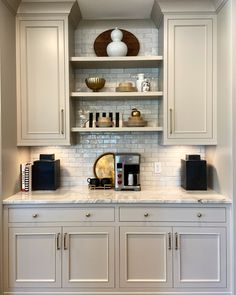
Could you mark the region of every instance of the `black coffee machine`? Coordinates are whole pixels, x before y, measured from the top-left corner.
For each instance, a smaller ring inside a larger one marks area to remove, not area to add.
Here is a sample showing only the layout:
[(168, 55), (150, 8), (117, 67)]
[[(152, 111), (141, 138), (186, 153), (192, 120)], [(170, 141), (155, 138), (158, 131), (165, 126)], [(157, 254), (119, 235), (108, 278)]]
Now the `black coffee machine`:
[(115, 190), (119, 191), (124, 190), (128, 190), (139, 191), (141, 190), (140, 181), (140, 154), (136, 153), (116, 153), (115, 156)]

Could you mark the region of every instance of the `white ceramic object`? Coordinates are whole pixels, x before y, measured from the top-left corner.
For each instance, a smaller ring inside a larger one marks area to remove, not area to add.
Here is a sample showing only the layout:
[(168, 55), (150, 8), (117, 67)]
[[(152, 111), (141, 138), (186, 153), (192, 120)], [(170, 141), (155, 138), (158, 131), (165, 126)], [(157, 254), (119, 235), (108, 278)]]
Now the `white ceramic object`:
[(136, 85), (137, 91), (142, 92), (142, 87), (144, 80), (145, 82), (145, 77), (143, 73), (141, 73), (137, 75)]
[(128, 49), (127, 45), (123, 42), (121, 41), (123, 37), (123, 35), (122, 31), (117, 28), (116, 28), (111, 32), (111, 36), (112, 42), (108, 44), (107, 49), (106, 48), (108, 56), (126, 56), (128, 51)]

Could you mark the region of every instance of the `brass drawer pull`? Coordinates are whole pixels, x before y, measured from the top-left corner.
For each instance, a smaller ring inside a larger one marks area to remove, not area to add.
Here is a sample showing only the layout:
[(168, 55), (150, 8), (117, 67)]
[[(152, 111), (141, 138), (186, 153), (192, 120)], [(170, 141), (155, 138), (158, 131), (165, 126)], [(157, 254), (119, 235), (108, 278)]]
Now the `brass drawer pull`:
[(37, 218), (39, 215), (36, 213), (32, 215), (33, 218)]
[(175, 236), (175, 250), (178, 250), (179, 246), (179, 243), (178, 234), (176, 231)]
[(144, 217), (148, 217), (149, 215), (149, 213), (144, 213)]
[(67, 250), (68, 249), (68, 245), (67, 241), (68, 243), (67, 238), (67, 233), (64, 233), (63, 243), (64, 245), (63, 244), (64, 250)]
[(90, 212), (86, 213), (86, 217), (88, 218), (92, 215), (89, 213)]
[(60, 237), (60, 233), (57, 233), (56, 241), (57, 249), (58, 250), (62, 249), (61, 248)]
[(172, 248), (172, 236), (170, 231), (168, 234), (168, 250), (171, 250)]

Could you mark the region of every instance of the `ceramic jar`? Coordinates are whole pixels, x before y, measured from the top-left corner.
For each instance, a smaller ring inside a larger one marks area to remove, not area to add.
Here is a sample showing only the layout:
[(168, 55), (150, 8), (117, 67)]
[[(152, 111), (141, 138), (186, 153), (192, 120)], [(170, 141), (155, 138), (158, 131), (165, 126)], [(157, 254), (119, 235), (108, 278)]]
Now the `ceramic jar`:
[(123, 42), (121, 41), (123, 37), (123, 35), (122, 31), (117, 28), (116, 28), (111, 32), (111, 36), (112, 42), (108, 44), (107, 49), (106, 48), (108, 56), (126, 56), (128, 51), (127, 45)]
[(136, 85), (137, 91), (142, 92), (142, 87), (143, 83), (145, 80), (144, 74), (142, 73), (141, 73), (137, 75)]

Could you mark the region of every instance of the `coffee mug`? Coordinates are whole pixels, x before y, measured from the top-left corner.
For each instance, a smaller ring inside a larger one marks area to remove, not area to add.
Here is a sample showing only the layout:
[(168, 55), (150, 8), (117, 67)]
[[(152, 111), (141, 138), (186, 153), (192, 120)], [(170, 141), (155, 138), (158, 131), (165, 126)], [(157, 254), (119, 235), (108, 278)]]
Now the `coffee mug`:
[(96, 186), (96, 187), (100, 186), (100, 179), (98, 178), (87, 178), (87, 183), (88, 181), (89, 185)]
[(101, 186), (105, 187), (103, 186), (107, 185), (111, 185), (112, 183), (112, 179), (110, 178), (103, 178), (99, 181), (101, 181)]

